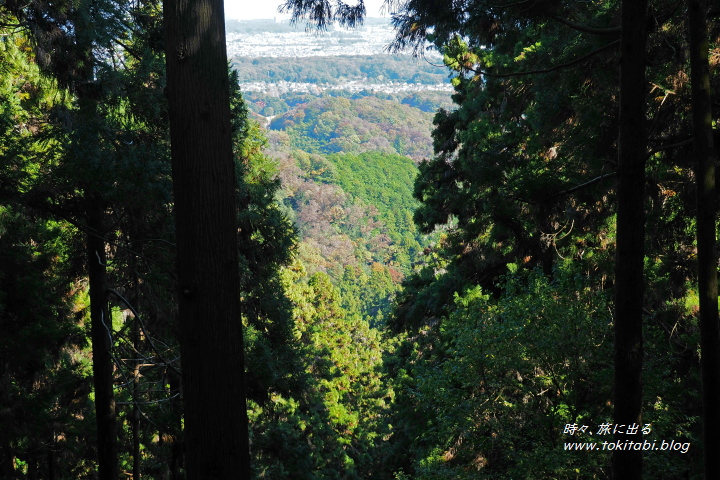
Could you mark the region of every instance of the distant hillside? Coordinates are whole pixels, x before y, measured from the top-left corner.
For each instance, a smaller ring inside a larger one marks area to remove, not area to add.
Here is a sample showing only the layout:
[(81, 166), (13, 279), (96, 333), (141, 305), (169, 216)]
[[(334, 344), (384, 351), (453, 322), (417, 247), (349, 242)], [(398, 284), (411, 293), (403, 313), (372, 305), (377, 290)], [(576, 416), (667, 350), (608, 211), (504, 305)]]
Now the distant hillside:
[(287, 133), (289, 147), (312, 153), (326, 154), (339, 153), (358, 153), (372, 151), (405, 155), (417, 161), (432, 155), (431, 125), (434, 114), (395, 101), (369, 97), (355, 99), (326, 97), (297, 105), (290, 111), (274, 119), (268, 127), (272, 130), (280, 130)]
[[(417, 108), (428, 113), (435, 113), (439, 108), (452, 109), (451, 97), (448, 92), (440, 91), (407, 91), (395, 93), (385, 93), (378, 89), (365, 89), (354, 93), (346, 90), (336, 90), (332, 89), (324, 90), (307, 88), (302, 91), (291, 91), (280, 93), (278, 88), (278, 92), (262, 92), (252, 91), (243, 93), (249, 109), (254, 113), (264, 117), (272, 117), (284, 114), (300, 104), (307, 104), (320, 98), (335, 97), (341, 97), (356, 100), (367, 97), (373, 97), (383, 100), (387, 100)], [(261, 124), (265, 125), (266, 120), (258, 118)], [(303, 87), (307, 85), (299, 85)]]
[(279, 174), (283, 187), (279, 197), (287, 209), (287, 214), (294, 222), (300, 235), (298, 254), (310, 274), (317, 272), (327, 273), (343, 294), (343, 305), (359, 312), (374, 325), (381, 325), (391, 310), (391, 301), (405, 275), (412, 271), (412, 263), (421, 258), (421, 253), (429, 244), (428, 239), (417, 232), (412, 220), (413, 209), (418, 205), (412, 195), (412, 181), (418, 169), (409, 158), (400, 155), (370, 152), (357, 155), (351, 154), (320, 155), (294, 150), (290, 152), (272, 152), (279, 160), (280, 170)]
[(323, 56), (292, 58), (280, 57), (236, 57), (232, 59), (232, 66), (238, 70), (240, 83), (261, 82), (275, 83), (280, 82), (291, 82), (321, 84), (340, 84), (354, 80), (366, 83), (377, 83), (388, 82), (422, 84), (450, 84), (446, 68), (406, 55), (401, 56), (383, 55), (365, 55), (363, 56)]

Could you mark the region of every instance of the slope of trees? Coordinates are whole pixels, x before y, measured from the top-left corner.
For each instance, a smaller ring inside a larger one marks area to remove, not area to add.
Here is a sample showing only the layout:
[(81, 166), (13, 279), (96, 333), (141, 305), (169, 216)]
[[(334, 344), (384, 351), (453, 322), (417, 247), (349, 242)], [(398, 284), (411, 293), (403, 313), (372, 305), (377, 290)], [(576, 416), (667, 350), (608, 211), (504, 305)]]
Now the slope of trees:
[[(66, 188), (88, 172), (73, 170), (72, 138), (66, 130), (72, 124), (76, 97), (39, 73), (28, 38), (19, 32), (3, 36), (3, 68), (2, 215), (2, 260), (3, 396), (9, 409), (2, 414), (2, 478), (84, 478), (96, 471), (91, 360), (86, 339), (88, 299), (83, 269), (84, 226), (72, 209), (82, 192)], [(346, 311), (340, 303), (357, 306), (358, 292), (341, 294), (321, 276), (311, 280), (299, 263), (284, 271), (291, 261), (296, 232), (275, 198), (279, 186), (276, 162), (261, 153), (266, 143), (254, 122), (250, 121), (234, 75), (231, 101), (238, 205), (240, 287), (243, 303), (242, 321), (247, 334), (247, 387), (254, 443), (253, 460), (258, 475), (271, 471), (302, 472), (306, 478), (333, 478), (339, 470), (368, 471), (385, 396), (378, 370), (382, 357), (379, 334), (357, 310)], [(108, 287), (112, 307), (104, 327), (112, 342), (113, 376), (109, 379), (116, 393), (118, 469), (137, 478), (181, 478), (185, 473), (182, 380), (178, 355), (172, 215), (163, 59), (157, 53), (157, 5), (141, 12), (148, 29), (134, 38), (133, 49), (113, 78), (123, 94), (99, 103), (98, 146), (106, 151), (103, 181), (107, 181), (105, 215), (116, 220), (101, 239), (107, 243)], [(388, 291), (395, 288), (385, 267), (371, 271), (373, 295), (381, 284)], [(297, 449), (296, 440), (308, 447), (278, 464), (278, 444)], [(300, 405), (291, 431), (278, 402)], [(341, 353), (334, 348), (345, 345), (352, 351)], [(387, 313), (388, 292), (382, 298)], [(336, 363), (336, 371), (324, 368)]]
[(319, 97), (327, 96), (348, 98), (354, 100), (366, 97), (376, 97), (382, 100), (390, 100), (418, 108), (424, 112), (433, 113), (440, 108), (450, 108), (452, 104), (449, 93), (440, 91), (426, 91), (406, 93), (385, 93), (377, 91), (362, 90), (356, 93), (352, 93), (341, 89), (327, 89), (321, 92), (318, 88), (319, 93), (306, 93), (294, 92), (280, 93), (276, 96), (269, 93), (248, 92), (244, 94), (249, 107), (253, 112), (265, 117), (269, 117), (284, 114), (299, 104), (309, 103)]
[[(708, 366), (717, 332), (713, 280), (718, 258), (711, 245), (717, 223), (711, 173), (715, 96), (718, 85), (718, 12), (698, 2), (650, 1), (642, 20), (647, 29), (646, 65), (637, 64), (637, 79), (621, 71), (621, 1), (488, 4), (457, 2), (439, 8), (434, 2), (410, 0), (396, 14), (397, 47), (414, 47), (429, 39), (443, 54), (455, 88), (454, 107), (437, 111), (431, 135), (427, 111), (375, 98), (300, 98), (263, 133), (237, 89), (238, 73), (214, 75), (220, 84), (229, 81), (225, 126), (213, 129), (226, 140), (226, 197), (234, 197), (228, 257), (240, 274), (233, 289), (242, 309), (226, 319), (232, 330), (243, 330), (244, 378), (237, 371), (231, 379), (245, 390), (218, 407), (210, 401), (191, 403), (178, 319), (184, 281), (175, 266), (180, 244), (173, 220), (183, 186), (172, 189), (171, 155), (160, 7), (155, 2), (4, 3), (0, 10), (0, 476), (7, 479), (128, 477), (178, 480), (192, 475), (192, 418), (214, 409), (248, 415), (249, 460), (241, 467), (252, 478), (355, 479), (703, 478), (703, 468), (712, 473), (712, 366)], [(626, 276), (614, 269), (628, 233), (644, 251)], [(631, 272), (645, 292), (626, 313), (620, 293)], [(618, 375), (624, 372), (637, 400), (623, 418)], [(658, 447), (615, 457), (617, 440), (647, 442)], [(643, 365), (614, 364), (613, 351), (629, 339), (624, 349)], [(622, 311), (642, 330), (631, 339), (619, 327)], [(199, 433), (212, 435), (225, 428), (195, 422)], [(648, 134), (618, 134), (628, 120)], [(620, 104), (635, 100), (640, 112), (629, 116)], [(208, 470), (227, 471), (229, 463), (219, 459)], [(625, 156), (628, 137), (635, 144), (630, 165)], [(212, 364), (210, 374), (231, 375), (226, 368)], [(362, 12), (350, 9), (346, 22), (358, 21)], [(624, 206), (641, 215), (628, 223)], [(107, 356), (91, 349), (107, 341)], [(97, 369), (102, 355), (112, 368)], [(628, 202), (622, 189), (640, 197)]]
[(417, 169), (410, 158), (376, 152), (359, 155), (333, 155), (325, 157), (296, 150), (289, 153), (277, 153), (283, 160), (279, 171), (284, 187), (282, 193), (283, 202), (298, 229), (299, 241), (298, 254), (311, 274), (318, 272), (327, 273), (342, 293), (343, 306), (351, 312), (358, 312), (375, 325), (383, 324), (390, 311), (390, 300), (398, 288), (401, 280), (411, 269), (411, 259), (415, 259), (428, 240), (420, 237), (412, 225), (411, 212), (414, 206), (409, 183), (402, 184), (395, 178), (411, 177)]
[(340, 98), (326, 97), (295, 106), (292, 110), (274, 119), (268, 127), (273, 130), (282, 130), (288, 133), (292, 147), (314, 153), (358, 153), (368, 151), (378, 151), (409, 156), (417, 160), (427, 157), (431, 152), (429, 145), (430, 133), (429, 129), (431, 114), (404, 104), (399, 105), (395, 102), (371, 97), (365, 97), (355, 100)]
[[(697, 343), (697, 320), (686, 307), (697, 305), (694, 266), (694, 243), (693, 200), (695, 185), (687, 148), (691, 140), (689, 90), (686, 74), (687, 45), (680, 34), (683, 12), (664, 2), (651, 2), (647, 18), (642, 13), (634, 23), (650, 17), (659, 21), (648, 33), (648, 89), (642, 76), (645, 63), (628, 60), (639, 73), (624, 78), (629, 84), (622, 97), (641, 106), (629, 114), (616, 103), (620, 77), (615, 66), (620, 30), (614, 20), (618, 5), (608, 1), (600, 9), (560, 3), (543, 10), (498, 7), (459, 14), (451, 8), (441, 12), (426, 2), (417, 1), (395, 18), (399, 31), (397, 46), (415, 45), (430, 27), (446, 55), (446, 63), (456, 71), (457, 111), (440, 111), (435, 120), (435, 159), (421, 164), (415, 192), (422, 204), (415, 219), (425, 233), (443, 225), (449, 230), (436, 253), (436, 262), (407, 280), (391, 324), (396, 330), (409, 332), (406, 361), (395, 368), (408, 373), (395, 416), (407, 418), (422, 411), (430, 426), (448, 423), (435, 415), (443, 401), (437, 398), (426, 411), (427, 396), (416, 394), (429, 375), (418, 359), (436, 358), (445, 372), (463, 368), (469, 359), (453, 355), (465, 327), (451, 321), (466, 308), (450, 301), (480, 287), (494, 306), (503, 304), (509, 291), (516, 300), (523, 298), (503, 278), (510, 264), (513, 278), (525, 278), (522, 269), (541, 269), (551, 285), (562, 285), (569, 272), (582, 272), (592, 293), (614, 288), (621, 298), (630, 292), (634, 306), (615, 303), (616, 346), (625, 341), (624, 354), (635, 359), (631, 366), (625, 357), (613, 368), (602, 338), (612, 331), (598, 332), (594, 347), (579, 348), (584, 359), (599, 354), (592, 370), (603, 377), (584, 376), (579, 387), (566, 389), (556, 382), (543, 393), (551, 396), (532, 413), (550, 419), (560, 408), (570, 414), (566, 420), (557, 419), (552, 433), (536, 426), (536, 435), (556, 435), (549, 476), (567, 479), (577, 474), (590, 477), (640, 478), (639, 460), (645, 456), (646, 478), (655, 478), (671, 461), (653, 453), (621, 451), (613, 472), (606, 458), (564, 457), (564, 442), (576, 439), (562, 434), (563, 425), (589, 425), (592, 430), (581, 441), (602, 442), (597, 426), (610, 421), (612, 409), (581, 413), (585, 400), (602, 391), (614, 372), (623, 385), (615, 384), (616, 401), (607, 390), (589, 403), (617, 408), (615, 424), (651, 423), (654, 435), (672, 435), (666, 414), (675, 419), (683, 442), (698, 447), (673, 467), (675, 472), (698, 472), (702, 452), (700, 446), (698, 356), (688, 356), (687, 345)], [(474, 431), (492, 424), (492, 415), (473, 421), (488, 405), (466, 408), (470, 425), (438, 440), (412, 440), (413, 432), (398, 437), (398, 451), (418, 450), (397, 466), (413, 478), (435, 478), (443, 464), (458, 478), (535, 478), (537, 466), (516, 470), (525, 451), (520, 440), (502, 441), (533, 420), (530, 415), (516, 417), (513, 423), (484, 433), (494, 440), (463, 458), (455, 454), (470, 445), (480, 447), (482, 440), (467, 441)], [(493, 378), (484, 361), (474, 360), (473, 380), (487, 404), (512, 407), (504, 417), (523, 411), (520, 404), (488, 392)], [(593, 304), (575, 286), (537, 307), (516, 306), (528, 322), (516, 334), (540, 321), (534, 315), (569, 297), (588, 308)], [(517, 367), (495, 371), (517, 377), (512, 391), (520, 393), (526, 384), (549, 376), (538, 358), (532, 376)], [(490, 322), (480, 310), (471, 334), (480, 349), (491, 339), (483, 333)], [(623, 269), (631, 264), (620, 253), (621, 246), (642, 252), (628, 272), (611, 273), (615, 252)], [(694, 398), (682, 407), (667, 383), (670, 378), (685, 385)], [(445, 386), (443, 397), (456, 395), (455, 404), (478, 395), (462, 390), (462, 382)], [(645, 339), (644, 393), (640, 397), (641, 328)], [(568, 323), (555, 311), (545, 334)], [(618, 327), (623, 317), (635, 326), (632, 338)], [(636, 177), (617, 167), (618, 146), (630, 153), (619, 158)], [(623, 284), (634, 274), (633, 288), (647, 284), (647, 297)], [(635, 130), (619, 138), (626, 146), (618, 144), (618, 128), (624, 122)], [(621, 237), (620, 208), (632, 212)], [(620, 175), (630, 196), (622, 198), (615, 176)], [(650, 127), (647, 143), (638, 129), (646, 120)], [(646, 50), (637, 39), (631, 45), (641, 57)], [(642, 240), (643, 215), (647, 215), (648, 240)], [(635, 404), (621, 414), (620, 405), (634, 398)], [(501, 327), (513, 329), (508, 314), (504, 314)], [(556, 403), (570, 398), (574, 403), (566, 410)], [(527, 350), (536, 342), (531, 339), (519, 343)], [(507, 354), (520, 361), (528, 353)], [(556, 369), (573, 362), (556, 362)], [(558, 336), (551, 343), (564, 344)]]

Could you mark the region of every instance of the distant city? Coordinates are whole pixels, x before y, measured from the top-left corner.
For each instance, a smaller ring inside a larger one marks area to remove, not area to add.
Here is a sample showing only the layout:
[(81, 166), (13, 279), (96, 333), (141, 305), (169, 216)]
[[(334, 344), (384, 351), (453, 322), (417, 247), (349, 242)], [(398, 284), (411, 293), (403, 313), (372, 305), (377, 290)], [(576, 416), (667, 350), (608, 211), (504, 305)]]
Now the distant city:
[(354, 30), (341, 29), (337, 27), (331, 27), (325, 32), (304, 32), (300, 26), (299, 31), (291, 32), (231, 33), (227, 34), (228, 50), (228, 56), (257, 57), (301, 57), (324, 56), (377, 55), (387, 54), (387, 47), (394, 38), (392, 26), (388, 24), (376, 26), (364, 26)]
[[(293, 25), (287, 20), (276, 21), (272, 20), (228, 21), (227, 46), (229, 57), (295, 57), (377, 55), (388, 54), (388, 47), (394, 38), (394, 30), (388, 18), (374, 18), (366, 20), (365, 24), (355, 29), (342, 28), (336, 25), (329, 26), (326, 31), (319, 31), (306, 28), (301, 24)], [(433, 50), (429, 55), (439, 58), (439, 54)]]
[[(388, 48), (394, 38), (394, 30), (388, 18), (370, 18), (361, 26), (353, 30), (330, 25), (325, 31), (306, 30), (303, 25), (292, 25), (286, 20), (252, 20), (244, 21), (232, 20), (227, 22), (227, 44), (228, 56), (237, 64), (239, 59), (285, 58), (294, 59), (317, 57), (355, 57), (390, 56)], [(338, 89), (352, 92), (367, 91), (390, 93), (434, 91), (452, 92), (452, 86), (445, 80), (432, 83), (375, 78), (345, 78), (330, 82), (310, 81), (288, 81), (279, 77), (271, 80), (257, 78), (241, 80), (241, 90), (248, 92), (261, 92), (273, 96), (290, 92), (318, 94), (326, 89)], [(436, 50), (427, 50), (424, 57), (436, 64), (443, 63), (439, 54)], [(406, 59), (407, 65), (417, 65), (419, 61), (407, 53), (394, 56)]]
[(242, 92), (260, 92), (274, 97), (289, 93), (306, 93), (318, 95), (327, 90), (344, 90), (353, 93), (365, 91), (372, 92), (380, 92), (390, 94), (417, 92), (439, 91), (452, 92), (454, 88), (448, 83), (430, 84), (395, 82), (383, 82), (371, 83), (357, 80), (340, 83), (329, 84), (320, 84), (304, 82), (287, 82), (283, 81), (275, 83), (265, 82), (241, 82)]

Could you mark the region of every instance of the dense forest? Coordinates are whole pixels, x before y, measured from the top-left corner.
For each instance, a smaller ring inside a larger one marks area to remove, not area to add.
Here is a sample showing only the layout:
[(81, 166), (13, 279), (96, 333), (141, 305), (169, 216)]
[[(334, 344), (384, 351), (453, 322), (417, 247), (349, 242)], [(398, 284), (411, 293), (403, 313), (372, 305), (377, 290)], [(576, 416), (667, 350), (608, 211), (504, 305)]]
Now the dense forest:
[(274, 118), (268, 127), (270, 130), (284, 132), (291, 146), (311, 153), (351, 153), (369, 151), (385, 152), (406, 155), (419, 161), (432, 153), (432, 142), (430, 132), (432, 114), (406, 104), (399, 104), (391, 100), (383, 100), (373, 96), (364, 97), (354, 100), (332, 96), (309, 101), (305, 104), (299, 104), (287, 112)]
[[(379, 100), (387, 100), (391, 102), (374, 102), (371, 108), (393, 110), (396, 108), (395, 102), (413, 107), (432, 115), (424, 115), (413, 110), (405, 110), (410, 117), (418, 117), (414, 119), (410, 118), (410, 123), (423, 126), (422, 130), (429, 133), (433, 114), (441, 108), (451, 108), (452, 102), (449, 93), (438, 91), (429, 91), (390, 93), (368, 89), (352, 92), (338, 88), (336, 88), (313, 92), (289, 91), (285, 92), (276, 91), (266, 92), (244, 92), (244, 98), (251, 112), (266, 119), (257, 119), (262, 122), (271, 121), (274, 117), (287, 113), (295, 107), (303, 108), (305, 104), (324, 98), (345, 98), (351, 100), (357, 100), (369, 97)], [(389, 116), (396, 115), (390, 111), (381, 115)]]
[[(384, 479), (390, 480), (489, 479), (712, 479), (719, 473), (720, 329), (718, 322), (715, 173), (720, 52), (720, 8), (704, 0), (600, 0), (593, 2), (392, 2), (395, 51), (439, 50), (453, 86), (452, 106), (439, 96), (330, 93), (242, 96), (240, 81), (268, 81), (251, 73), (261, 63), (226, 61), (219, 0), (193, 11), (186, 0), (102, 0), (90, 2), (32, 0), (0, 4), (0, 479)], [(355, 26), (364, 12), (341, 3), (290, 0), (284, 7), (314, 28), (332, 21)], [(326, 75), (336, 78), (345, 63), (339, 61)]]

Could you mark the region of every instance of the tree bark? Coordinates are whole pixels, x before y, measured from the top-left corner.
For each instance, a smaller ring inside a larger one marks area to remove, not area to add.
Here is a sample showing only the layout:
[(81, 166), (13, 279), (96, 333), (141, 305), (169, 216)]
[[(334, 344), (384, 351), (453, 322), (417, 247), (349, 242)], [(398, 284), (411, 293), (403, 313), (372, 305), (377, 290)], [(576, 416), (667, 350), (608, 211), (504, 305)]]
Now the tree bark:
[[(141, 413), (138, 404), (140, 392), (140, 367), (141, 361), (139, 358), (134, 361), (133, 378), (133, 401), (131, 417), (132, 445), (132, 455), (133, 461), (132, 480), (141, 480), (141, 446), (140, 423)], [(140, 282), (137, 271), (137, 258), (133, 256), (133, 294), (130, 300), (138, 312), (141, 308), (139, 301), (140, 297), (139, 292), (139, 284)], [(141, 351), (140, 323), (136, 314), (133, 318), (133, 345), (135, 352)], [(139, 252), (141, 248), (137, 241), (132, 247), (134, 252)]]
[(717, 433), (720, 429), (720, 330), (718, 322), (718, 299), (715, 221), (716, 217), (715, 154), (713, 142), (710, 82), (708, 54), (707, 4), (705, 0), (688, 0), (688, 35), (690, 55), (693, 129), (694, 133), (694, 151), (696, 164), (697, 244), (700, 329), (703, 413), (704, 479), (720, 479), (720, 437)]
[[(97, 186), (88, 181), (84, 193), (85, 214), (88, 230), (86, 234), (86, 254), (89, 296), (95, 401), (98, 462), (98, 480), (117, 480), (119, 472), (116, 407), (113, 388), (113, 363), (111, 353), (112, 344), (111, 335), (112, 324), (108, 306), (107, 285), (105, 227), (105, 202)], [(82, 65), (75, 89), (78, 102), (78, 128), (83, 130), (74, 139), (74, 151), (78, 158), (83, 160), (94, 159), (99, 161), (102, 156), (98, 127), (101, 123), (98, 114), (93, 70), (96, 63), (93, 54), (92, 37), (80, 34), (93, 31), (84, 16), (74, 24), (79, 36), (83, 41), (77, 44), (78, 58)]]
[(102, 203), (96, 196), (90, 195), (86, 200), (88, 206), (87, 220), (90, 231), (87, 235), (87, 262), (90, 303), (91, 330), (97, 435), (98, 463), (98, 479), (103, 480), (118, 480), (118, 451), (116, 409), (113, 388), (113, 366), (111, 354), (111, 340), (109, 331), (112, 327), (108, 306), (106, 276), (106, 259), (105, 242), (101, 236), (103, 232), (103, 218)]
[(248, 427), (245, 397), (242, 327), (240, 311), (234, 167), (231, 141), (229, 91), (222, 0), (168, 0), (164, 4), (167, 80), (170, 110), (172, 165), (175, 208), (178, 278), (180, 293), (179, 312), (185, 422), (185, 464), (188, 479), (250, 479)]
[[(636, 440), (636, 435), (625, 435), (624, 429), (633, 424), (642, 425), (642, 383), (643, 343), (642, 331), (644, 239), (645, 224), (644, 198), (646, 145), (645, 134), (645, 77), (646, 35), (645, 20), (647, 0), (623, 0), (622, 5), (622, 25), (620, 75), (620, 103), (619, 162), (617, 196), (617, 213), (615, 309), (614, 402), (614, 423), (619, 427), (615, 440), (623, 441)], [(642, 451), (619, 449), (615, 448), (612, 458), (614, 480), (637, 479), (642, 478)]]

